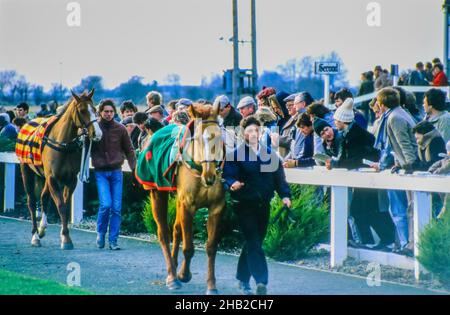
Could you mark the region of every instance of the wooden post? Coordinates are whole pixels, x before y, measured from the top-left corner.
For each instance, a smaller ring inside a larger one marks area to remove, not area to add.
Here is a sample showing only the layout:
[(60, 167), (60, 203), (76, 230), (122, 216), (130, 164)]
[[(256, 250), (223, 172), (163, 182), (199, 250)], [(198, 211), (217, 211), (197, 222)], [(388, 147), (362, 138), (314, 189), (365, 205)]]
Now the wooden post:
[(341, 266), (347, 257), (347, 230), (348, 208), (348, 187), (332, 186), (331, 191), (331, 237), (330, 244), (331, 250), (330, 261), (331, 267)]
[(4, 212), (14, 209), (15, 205), (15, 163), (5, 163), (4, 186), (5, 184), (4, 195)]
[[(431, 201), (431, 194), (428, 192), (424, 192), (415, 191), (413, 194), (413, 199), (414, 205), (413, 214), (414, 236), (414, 256), (417, 257), (419, 254), (419, 248), (418, 246), (420, 233), (422, 232), (425, 227), (431, 220), (431, 214), (432, 210)], [(415, 258), (414, 263), (414, 272), (416, 281), (420, 280), (420, 274), (424, 269)]]
[(76, 224), (81, 222), (83, 218), (83, 198), (84, 190), (83, 183), (78, 180), (77, 185), (74, 192), (72, 197), (71, 214), (71, 222), (72, 224)]

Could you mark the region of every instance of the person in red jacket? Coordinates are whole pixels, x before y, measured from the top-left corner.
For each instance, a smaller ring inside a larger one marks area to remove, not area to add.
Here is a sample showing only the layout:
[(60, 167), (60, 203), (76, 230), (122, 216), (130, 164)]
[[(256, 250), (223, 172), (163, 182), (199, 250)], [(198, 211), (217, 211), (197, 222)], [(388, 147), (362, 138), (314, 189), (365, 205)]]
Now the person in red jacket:
[(445, 74), (443, 65), (440, 63), (438, 63), (434, 65), (433, 70), (433, 77), (434, 75), (433, 82), (433, 86), (449, 86), (447, 77)]

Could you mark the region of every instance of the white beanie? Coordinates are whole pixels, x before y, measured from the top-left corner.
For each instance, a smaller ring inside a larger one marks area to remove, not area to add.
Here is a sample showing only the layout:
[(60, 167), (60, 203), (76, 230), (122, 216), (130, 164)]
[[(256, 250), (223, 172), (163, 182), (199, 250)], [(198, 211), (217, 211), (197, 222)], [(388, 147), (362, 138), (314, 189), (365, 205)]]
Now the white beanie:
[(244, 96), (239, 102), (237, 106), (237, 109), (239, 109), (247, 106), (252, 105), (256, 106), (256, 103), (254, 99), (250, 96)]
[(353, 99), (351, 98), (347, 98), (341, 106), (337, 108), (334, 114), (334, 119), (340, 121), (340, 122), (349, 123), (353, 121), (355, 116), (353, 108)]

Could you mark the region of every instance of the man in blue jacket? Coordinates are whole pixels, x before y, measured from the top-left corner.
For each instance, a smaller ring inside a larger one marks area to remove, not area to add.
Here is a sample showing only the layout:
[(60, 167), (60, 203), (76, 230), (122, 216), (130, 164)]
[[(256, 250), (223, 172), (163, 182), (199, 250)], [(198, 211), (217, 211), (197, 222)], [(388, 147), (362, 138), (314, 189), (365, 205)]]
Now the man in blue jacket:
[(252, 294), (250, 286), (250, 277), (254, 278), (257, 285), (256, 294), (263, 295), (267, 294), (266, 286), (268, 282), (268, 271), (266, 259), (262, 246), (266, 233), (269, 220), (270, 208), (270, 202), (276, 190), (287, 207), (291, 207), (290, 194), (290, 189), (286, 181), (284, 171), (280, 160), (276, 154), (266, 147), (260, 145), (259, 140), (261, 123), (254, 117), (250, 116), (243, 119), (240, 124), (245, 142), (228, 155), (224, 167), (225, 187), (231, 191), (231, 197), (237, 201), (234, 208), (245, 240), (237, 268), (237, 277), (241, 289), (244, 294)]

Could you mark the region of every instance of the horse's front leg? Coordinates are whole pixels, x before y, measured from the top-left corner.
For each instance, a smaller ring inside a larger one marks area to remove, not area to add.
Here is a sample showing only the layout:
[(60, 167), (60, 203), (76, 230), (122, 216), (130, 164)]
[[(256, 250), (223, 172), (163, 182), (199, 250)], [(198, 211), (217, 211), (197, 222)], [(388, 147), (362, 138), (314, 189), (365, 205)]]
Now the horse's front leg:
[(205, 293), (209, 295), (218, 294), (216, 286), (215, 269), (215, 262), (218, 245), (220, 241), (220, 223), (223, 212), (225, 205), (224, 201), (221, 200), (219, 203), (210, 206), (207, 224), (208, 238), (206, 248), (208, 259), (207, 291)]
[(177, 211), (175, 222), (173, 228), (173, 234), (172, 255), (172, 259), (176, 270), (178, 266), (178, 258), (179, 248), (181, 241), (182, 233), (182, 229), (180, 219), (178, 212)]
[(168, 275), (166, 279), (166, 284), (169, 289), (172, 290), (181, 288), (181, 284), (177, 278), (176, 273), (176, 268), (174, 262), (170, 253), (170, 233), (168, 224), (167, 220), (168, 202), (168, 192), (160, 192), (156, 190), (151, 190), (150, 192), (153, 216), (158, 228), (158, 237), (162, 250), (165, 259)]
[(70, 184), (64, 187), (63, 193), (63, 197), (64, 207), (65, 214), (62, 221), (61, 238), (61, 249), (73, 249), (73, 244), (69, 234), (68, 223), (71, 216), (71, 202), (72, 196), (77, 184), (77, 178), (75, 178)]
[(186, 205), (183, 201), (177, 202), (177, 216), (179, 215), (180, 220), (181, 224), (182, 233), (183, 251), (184, 257), (178, 276), (179, 280), (183, 282), (188, 282), (191, 280), (192, 276), (190, 269), (191, 260), (194, 255), (193, 232), (193, 222), (195, 210)]

